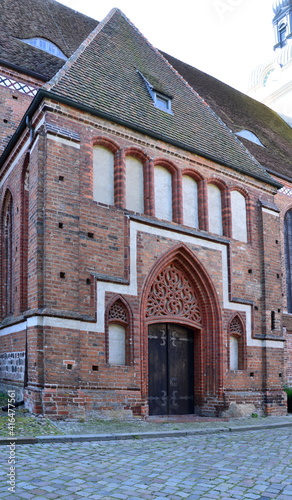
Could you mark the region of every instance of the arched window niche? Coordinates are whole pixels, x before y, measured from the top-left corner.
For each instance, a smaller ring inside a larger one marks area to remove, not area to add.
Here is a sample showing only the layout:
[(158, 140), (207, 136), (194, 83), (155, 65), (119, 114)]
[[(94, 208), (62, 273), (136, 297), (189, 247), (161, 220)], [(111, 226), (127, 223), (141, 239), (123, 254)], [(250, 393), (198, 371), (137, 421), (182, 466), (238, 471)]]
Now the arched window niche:
[(208, 215), (209, 231), (218, 235), (223, 235), (223, 230), (222, 207), (222, 195), (221, 190), (216, 184), (210, 183), (208, 185)]
[(142, 160), (130, 155), (126, 157), (125, 161), (126, 171), (126, 209), (139, 213), (144, 213), (144, 170)]
[(108, 339), (109, 348), (108, 361), (110, 365), (126, 365), (126, 329), (124, 325), (112, 321), (109, 325), (108, 331), (109, 341)]
[(229, 343), (229, 371), (238, 371), (244, 369), (244, 362), (245, 358), (244, 351), (244, 330), (243, 323), (239, 315), (235, 315), (231, 320), (228, 327)]
[(93, 147), (93, 199), (98, 202), (108, 205), (114, 205), (114, 154), (111, 150), (106, 147), (98, 144)]
[(231, 193), (231, 206), (232, 228), (232, 237), (235, 239), (245, 243), (248, 241), (247, 220), (247, 216), (246, 199), (244, 195), (237, 190), (233, 190)]
[(198, 184), (196, 180), (189, 175), (185, 174), (182, 177), (182, 182), (183, 204), (183, 223), (188, 226), (195, 228), (199, 228), (199, 218), (198, 195)]
[(22, 192), (21, 215), (20, 241), (22, 254), (23, 256), (20, 263), (21, 283), (22, 290), (20, 296), (20, 300), (21, 310), (24, 311), (28, 308), (28, 271), (29, 249), (28, 240), (29, 242), (29, 199), (30, 177), (30, 155), (31, 154), (27, 153), (24, 163), (22, 175)]
[(2, 250), (1, 254), (2, 282), (2, 312), (4, 317), (13, 314), (13, 238), (13, 199), (10, 191), (7, 191), (4, 202), (2, 214)]
[(130, 365), (131, 361), (131, 341), (130, 334), (131, 327), (129, 310), (127, 305), (121, 298), (117, 298), (109, 307), (107, 315), (107, 333), (108, 331), (107, 340), (107, 361), (109, 365), (120, 366)]
[(239, 340), (237, 336), (231, 335), (230, 336), (230, 365), (229, 367), (231, 371), (235, 371), (239, 369)]
[(158, 164), (154, 166), (154, 187), (155, 209), (155, 216), (160, 219), (169, 221), (173, 221), (173, 206), (172, 201), (173, 179), (172, 173), (165, 167)]

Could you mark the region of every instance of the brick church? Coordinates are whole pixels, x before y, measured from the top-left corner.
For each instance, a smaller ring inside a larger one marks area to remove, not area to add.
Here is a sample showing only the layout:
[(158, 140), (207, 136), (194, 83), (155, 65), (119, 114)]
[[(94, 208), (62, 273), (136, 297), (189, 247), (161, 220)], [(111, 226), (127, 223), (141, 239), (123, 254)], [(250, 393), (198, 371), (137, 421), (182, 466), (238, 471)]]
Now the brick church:
[(288, 413), (284, 385), (292, 386), (292, 128), (273, 110), (217, 80), (153, 47), (122, 12), (114, 8), (100, 23), (51, 0), (1, 0), (0, 93), (1, 110), (0, 137), (0, 220), (1, 234), (0, 390), (14, 389), (30, 411), (55, 418), (108, 414), (135, 416), (189, 414), (218, 417), (233, 403), (252, 406), (257, 414), (280, 415)]

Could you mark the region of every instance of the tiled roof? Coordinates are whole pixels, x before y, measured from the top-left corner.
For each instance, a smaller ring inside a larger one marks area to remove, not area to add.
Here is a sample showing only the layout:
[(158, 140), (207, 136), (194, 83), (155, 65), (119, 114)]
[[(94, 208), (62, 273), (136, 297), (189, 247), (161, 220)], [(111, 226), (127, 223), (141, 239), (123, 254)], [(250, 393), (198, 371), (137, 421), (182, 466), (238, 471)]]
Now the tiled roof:
[[(210, 108), (172, 67), (166, 60), (144, 37), (119, 10), (115, 9), (98, 26), (46, 87), (54, 93), (73, 100), (78, 103), (108, 115), (133, 127), (192, 151), (196, 151), (203, 156), (211, 157), (246, 174), (271, 182), (271, 178), (240, 142), (221, 121)], [(146, 77), (150, 84), (172, 97), (172, 115), (155, 107), (141, 74)]]
[(242, 130), (249, 130), (257, 136), (265, 147), (261, 147), (245, 139), (240, 139), (246, 146), (256, 159), (268, 170), (290, 178), (292, 178), (292, 129), (277, 113), (265, 105), (238, 91), (211, 76), (164, 53), (164, 55), (174, 67), (202, 97), (234, 133), (240, 132)]
[(63, 5), (53, 0), (1, 0), (0, 29), (0, 61), (19, 66), (25, 70), (40, 74), (45, 79), (51, 78), (60, 68), (64, 64), (63, 60), (24, 43), (20, 40), (36, 37), (44, 38), (54, 43), (69, 57), (86, 37), (96, 26), (98, 22)]

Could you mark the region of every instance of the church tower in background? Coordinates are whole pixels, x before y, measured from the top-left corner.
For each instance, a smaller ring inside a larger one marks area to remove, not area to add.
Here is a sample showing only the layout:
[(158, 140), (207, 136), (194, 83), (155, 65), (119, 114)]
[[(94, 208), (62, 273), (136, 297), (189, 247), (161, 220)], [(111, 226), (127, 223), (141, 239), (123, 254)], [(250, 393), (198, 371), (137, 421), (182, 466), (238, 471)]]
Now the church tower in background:
[(281, 115), (285, 121), (292, 125), (292, 0), (275, 0), (273, 4), (274, 17), (272, 23), (273, 23), (275, 40), (273, 56), (268, 60), (255, 68), (250, 77), (248, 93), (250, 96), (269, 106)]

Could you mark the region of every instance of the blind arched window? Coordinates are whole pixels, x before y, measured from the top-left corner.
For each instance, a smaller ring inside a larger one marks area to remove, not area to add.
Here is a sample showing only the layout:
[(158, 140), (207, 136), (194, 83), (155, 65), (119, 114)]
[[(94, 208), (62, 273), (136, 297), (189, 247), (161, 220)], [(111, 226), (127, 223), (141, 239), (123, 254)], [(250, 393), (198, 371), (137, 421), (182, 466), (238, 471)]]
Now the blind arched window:
[(236, 315), (231, 321), (228, 328), (229, 332), (229, 369), (232, 371), (243, 370), (245, 365), (244, 344), (244, 336), (243, 325), (238, 315)]
[(93, 198), (95, 201), (109, 205), (114, 205), (114, 154), (108, 149), (102, 146), (94, 146), (93, 151)]
[(143, 165), (141, 161), (136, 158), (131, 156), (127, 156), (126, 159), (126, 208), (133, 211), (140, 213), (144, 213), (144, 182)]
[(198, 189), (197, 182), (191, 177), (187, 175), (183, 175), (182, 179), (183, 195), (183, 224), (196, 228), (199, 226), (198, 219)]
[(172, 221), (173, 216), (172, 203), (172, 174), (165, 168), (161, 166), (157, 165), (154, 169), (155, 198), (155, 216), (161, 219), (165, 220)]
[(223, 235), (222, 209), (222, 203), (221, 190), (214, 184), (208, 184), (208, 204), (209, 226), (209, 231), (219, 235)]
[(128, 309), (121, 299), (117, 299), (111, 306), (108, 312), (108, 363), (111, 365), (127, 365), (131, 363), (130, 334), (130, 328), (129, 313)]
[(2, 267), (3, 289), (3, 307), (4, 317), (13, 313), (13, 202), (11, 194), (9, 193), (6, 198), (3, 215), (3, 237), (2, 260)]
[(244, 196), (240, 192), (236, 191), (231, 191), (231, 201), (232, 223), (232, 236), (233, 238), (243, 242), (247, 242), (247, 228), (246, 205), (246, 201)]

